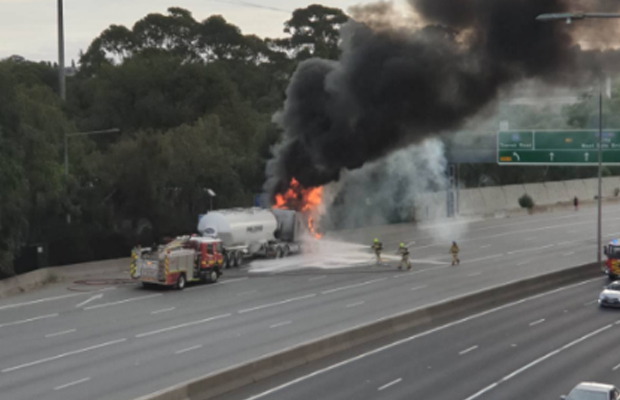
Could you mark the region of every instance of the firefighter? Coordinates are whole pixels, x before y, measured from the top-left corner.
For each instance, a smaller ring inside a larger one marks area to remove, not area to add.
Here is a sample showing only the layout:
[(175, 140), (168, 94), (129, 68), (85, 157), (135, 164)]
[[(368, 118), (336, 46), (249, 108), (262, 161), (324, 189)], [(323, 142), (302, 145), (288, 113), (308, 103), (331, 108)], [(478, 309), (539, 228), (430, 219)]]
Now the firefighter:
[(411, 263), (409, 260), (409, 253), (410, 255), (408, 248), (403, 244), (405, 243), (400, 243), (398, 252), (401, 256), (401, 260), (400, 264), (398, 268), (400, 270), (402, 270), (403, 266), (407, 266), (407, 270), (411, 270)]
[(371, 246), (375, 253), (376, 257), (376, 264), (379, 265), (381, 264), (382, 260), (381, 261), (382, 244), (379, 240), (378, 238), (374, 238), (373, 245)]
[(449, 251), (452, 255), (452, 266), (458, 265), (460, 264), (460, 260), (458, 257), (460, 250), (456, 242), (452, 242), (452, 245)]

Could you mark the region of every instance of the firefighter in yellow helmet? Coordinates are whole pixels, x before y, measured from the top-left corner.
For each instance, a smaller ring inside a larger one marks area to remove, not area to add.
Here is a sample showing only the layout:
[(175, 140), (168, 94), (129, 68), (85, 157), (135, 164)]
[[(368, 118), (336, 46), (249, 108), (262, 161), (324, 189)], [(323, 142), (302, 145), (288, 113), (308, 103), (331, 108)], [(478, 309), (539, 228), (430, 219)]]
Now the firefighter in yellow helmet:
[(407, 270), (411, 270), (411, 263), (409, 260), (409, 253), (410, 255), (408, 248), (403, 244), (405, 243), (400, 243), (399, 247), (398, 252), (401, 256), (401, 260), (400, 264), (398, 268), (400, 270), (402, 270), (405, 265), (407, 269)]
[(449, 251), (452, 255), (452, 266), (458, 265), (460, 264), (460, 260), (458, 257), (460, 250), (456, 242), (452, 242), (452, 245)]
[(375, 238), (371, 247), (374, 251), (376, 256), (376, 265), (380, 265), (382, 261), (381, 256), (382, 248), (382, 244), (379, 240), (378, 238)]

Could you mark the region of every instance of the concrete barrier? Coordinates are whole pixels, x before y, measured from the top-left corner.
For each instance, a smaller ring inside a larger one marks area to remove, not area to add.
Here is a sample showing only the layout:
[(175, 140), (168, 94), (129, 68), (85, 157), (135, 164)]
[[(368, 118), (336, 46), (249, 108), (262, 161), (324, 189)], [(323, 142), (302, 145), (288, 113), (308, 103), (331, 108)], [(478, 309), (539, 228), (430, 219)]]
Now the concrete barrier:
[(417, 332), (427, 330), (453, 320), (556, 288), (599, 276), (603, 279), (601, 271), (596, 264), (589, 264), (508, 283), (495, 287), (478, 291), (388, 317), (338, 333), (296, 346), (199, 378), (178, 385), (140, 398), (137, 400), (204, 400), (213, 398), (291, 369), (366, 343), (405, 331)]
[(548, 195), (547, 190), (544, 184), (540, 183), (536, 183), (532, 184), (524, 184), (527, 194), (531, 196), (535, 204), (542, 205), (550, 204), (549, 196)]
[(102, 278), (110, 278), (122, 276), (129, 279), (129, 272), (130, 258), (118, 259), (101, 261), (58, 267), (50, 267), (37, 270), (24, 274), (2, 280), (0, 280), (0, 298), (7, 297), (39, 288), (51, 283), (83, 279), (91, 277)]
[(464, 215), (477, 214), (482, 214), (487, 212), (486, 207), (485, 201), (480, 189), (465, 189), (460, 191), (460, 213)]
[(488, 211), (493, 211), (505, 210), (508, 206), (508, 205), (504, 190), (500, 187), (486, 187), (479, 190), (484, 200), (485, 205), (485, 209)]
[(561, 181), (557, 182), (547, 182), (543, 184), (547, 190), (550, 203), (551, 204), (562, 202), (566, 202), (570, 201), (571, 197), (569, 197), (567, 188), (565, 182)]
[(521, 197), (526, 193), (526, 188), (522, 185), (508, 185), (503, 187), (505, 194), (508, 209), (519, 209), (520, 207), (518, 200)]

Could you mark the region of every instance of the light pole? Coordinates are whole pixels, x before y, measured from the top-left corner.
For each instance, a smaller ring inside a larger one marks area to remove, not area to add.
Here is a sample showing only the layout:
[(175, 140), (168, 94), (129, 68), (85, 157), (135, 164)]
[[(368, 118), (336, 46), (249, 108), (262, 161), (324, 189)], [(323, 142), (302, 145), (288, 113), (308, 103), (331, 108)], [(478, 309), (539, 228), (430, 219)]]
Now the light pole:
[(59, 93), (62, 100), (66, 100), (66, 92), (65, 69), (65, 59), (64, 36), (64, 15), (63, 0), (57, 0), (58, 13), (58, 66), (59, 70), (58, 74), (59, 82)]
[(121, 129), (115, 128), (112, 129), (95, 131), (86, 132), (70, 133), (64, 135), (64, 163), (65, 175), (69, 175), (69, 165), (68, 144), (68, 140), (70, 137), (83, 136), (111, 133), (119, 133)]
[[(598, 147), (598, 189), (597, 204), (598, 208), (597, 217), (597, 264), (601, 269), (602, 265), (601, 249), (602, 251), (602, 135), (602, 111), (603, 87), (602, 78), (600, 78), (599, 87), (599, 124)], [(593, 19), (599, 19), (620, 18), (620, 14), (612, 13), (588, 12), (590, 13), (567, 13), (545, 14), (539, 15), (536, 19), (540, 21), (550, 21), (565, 20), (568, 25), (574, 20)]]

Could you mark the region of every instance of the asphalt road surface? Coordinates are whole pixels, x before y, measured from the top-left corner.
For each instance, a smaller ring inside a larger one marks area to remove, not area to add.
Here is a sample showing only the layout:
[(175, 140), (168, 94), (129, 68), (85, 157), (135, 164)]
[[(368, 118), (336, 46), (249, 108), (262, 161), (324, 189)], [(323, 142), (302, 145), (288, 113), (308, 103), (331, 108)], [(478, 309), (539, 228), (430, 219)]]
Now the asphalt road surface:
[[(135, 285), (105, 287), (99, 292), (80, 293), (58, 286), (0, 301), (0, 398), (13, 400), (32, 399), (130, 399), (310, 340), (414, 308), (514, 280), (593, 261), (596, 256), (595, 209), (584, 209), (579, 212), (560, 212), (523, 217), (457, 223), (437, 228), (416, 228), (411, 225), (399, 225), (341, 233), (344, 239), (370, 245), (372, 238), (379, 236), (387, 249), (396, 251), (398, 242), (415, 243), (410, 246), (415, 268), (410, 272), (398, 272), (394, 265), (379, 267), (369, 265), (343, 269), (307, 269), (277, 273), (249, 274), (243, 270), (226, 274), (220, 284), (191, 287), (182, 292), (167, 290), (144, 290)], [(604, 237), (620, 236), (620, 207), (605, 208)], [(493, 382), (500, 365), (486, 364), (488, 380), (478, 379), (458, 393), (464, 398)], [(458, 237), (462, 264), (455, 268), (449, 265), (450, 236)], [(596, 298), (596, 294), (583, 292), (584, 302)], [(479, 343), (478, 331), (472, 331), (469, 336)], [(437, 242), (439, 234), (447, 235), (443, 241)]]
[(620, 385), (620, 353), (617, 349), (620, 326), (620, 310), (600, 309), (592, 300), (600, 291), (604, 279), (594, 279), (464, 318), (427, 332), (410, 336), (374, 349), (370, 349), (312, 370), (310, 366), (244, 389), (222, 398), (227, 400), (240, 399), (264, 400), (303, 399), (422, 399), (433, 400), (558, 399), (561, 394), (566, 394), (581, 381), (595, 381)]

